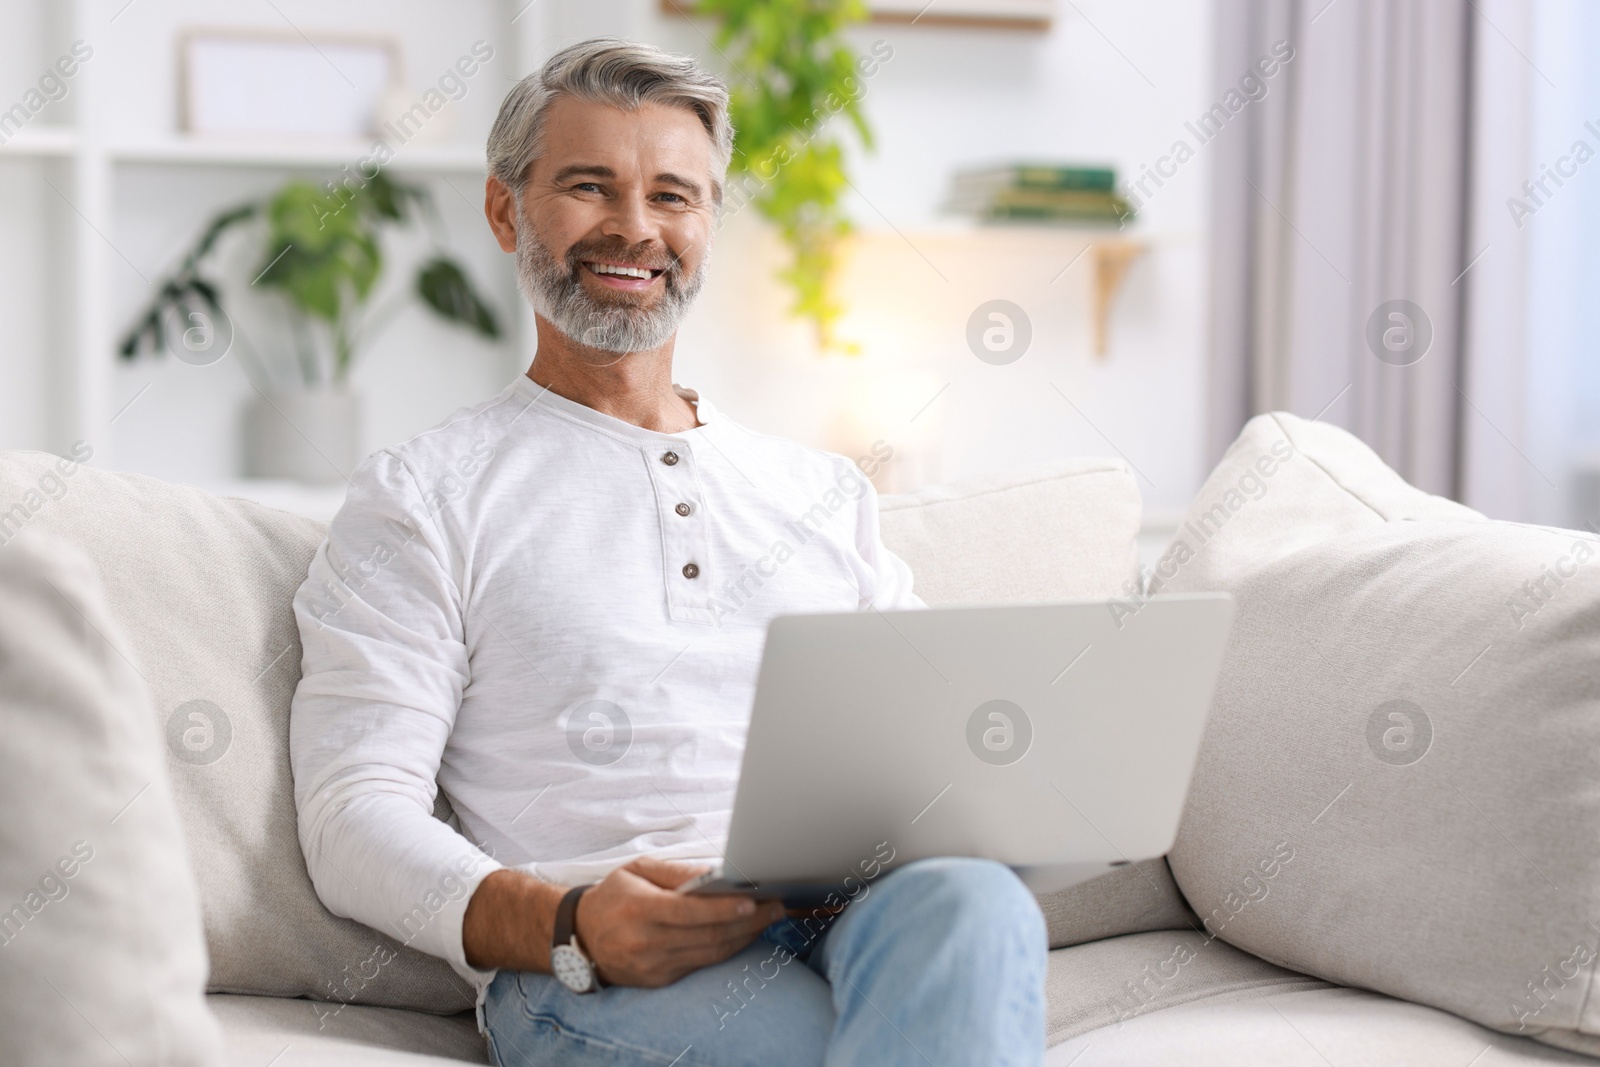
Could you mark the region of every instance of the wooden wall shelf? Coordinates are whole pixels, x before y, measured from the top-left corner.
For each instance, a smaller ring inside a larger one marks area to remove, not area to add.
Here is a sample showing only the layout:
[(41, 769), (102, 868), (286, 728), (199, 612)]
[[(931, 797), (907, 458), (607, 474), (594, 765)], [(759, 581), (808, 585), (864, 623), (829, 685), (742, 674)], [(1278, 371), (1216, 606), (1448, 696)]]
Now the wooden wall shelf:
[(1110, 228), (962, 223), (944, 227), (904, 231), (862, 227), (846, 239), (840, 281), (842, 295), (848, 304), (857, 292), (872, 292), (892, 301), (900, 313), (921, 317), (941, 315), (951, 300), (1011, 299), (1027, 310), (1077, 303), (1089, 320), (1084, 345), (1097, 359), (1108, 358), (1111, 346), (1111, 320), (1118, 297), (1135, 262), (1165, 241), (1159, 233), (1132, 237)]
[(1147, 250), (1148, 246), (1139, 241), (1123, 239), (1098, 240), (1091, 244), (1091, 253), (1094, 259), (1093, 329), (1092, 350), (1097, 357), (1106, 357), (1108, 350), (1108, 323), (1111, 307), (1131, 264)]
[[(1015, 31), (1044, 32), (1051, 28), (1056, 0), (909, 0), (868, 0), (869, 21), (876, 22)], [(686, 16), (694, 15), (695, 0), (660, 0), (660, 8), (665, 13)]]

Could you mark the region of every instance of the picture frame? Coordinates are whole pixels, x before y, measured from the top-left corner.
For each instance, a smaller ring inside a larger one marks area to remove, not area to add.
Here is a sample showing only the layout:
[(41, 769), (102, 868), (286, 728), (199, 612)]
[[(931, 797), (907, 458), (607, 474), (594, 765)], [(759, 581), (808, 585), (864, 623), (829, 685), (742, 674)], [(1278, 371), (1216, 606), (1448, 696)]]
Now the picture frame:
[(377, 112), (391, 87), (402, 82), (400, 49), (392, 39), (373, 36), (318, 35), (309, 37), (296, 33), (265, 30), (195, 28), (185, 31), (179, 39), (180, 93), (180, 129), (191, 136), (237, 138), (260, 137), (332, 139), (362, 138), (374, 133)]

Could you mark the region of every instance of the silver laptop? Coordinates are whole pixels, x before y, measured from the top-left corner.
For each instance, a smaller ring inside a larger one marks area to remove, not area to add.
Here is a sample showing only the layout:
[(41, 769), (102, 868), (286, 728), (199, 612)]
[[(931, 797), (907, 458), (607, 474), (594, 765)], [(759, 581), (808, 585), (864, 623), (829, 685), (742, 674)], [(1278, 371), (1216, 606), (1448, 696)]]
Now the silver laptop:
[(1225, 593), (1158, 597), (1135, 603), (1102, 600), (1019, 606), (782, 616), (769, 626), (723, 864), (680, 890), (779, 897), (794, 907), (813, 906), (835, 893), (853, 898), (861, 885), (914, 859), (939, 856), (984, 857), (1009, 865), (1036, 891), (1063, 888), (1125, 864), (1166, 854), (1173, 843), (1232, 620), (1233, 599)]

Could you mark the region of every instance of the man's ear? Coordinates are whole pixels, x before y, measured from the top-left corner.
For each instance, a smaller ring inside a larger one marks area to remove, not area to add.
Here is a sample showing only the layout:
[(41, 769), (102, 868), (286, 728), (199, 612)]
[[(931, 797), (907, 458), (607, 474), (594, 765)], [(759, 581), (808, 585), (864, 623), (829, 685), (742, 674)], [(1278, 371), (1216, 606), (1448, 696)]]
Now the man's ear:
[(515, 253), (517, 246), (517, 227), (520, 222), (516, 194), (497, 177), (491, 175), (486, 179), (485, 194), (485, 215), (501, 249), (508, 253)]

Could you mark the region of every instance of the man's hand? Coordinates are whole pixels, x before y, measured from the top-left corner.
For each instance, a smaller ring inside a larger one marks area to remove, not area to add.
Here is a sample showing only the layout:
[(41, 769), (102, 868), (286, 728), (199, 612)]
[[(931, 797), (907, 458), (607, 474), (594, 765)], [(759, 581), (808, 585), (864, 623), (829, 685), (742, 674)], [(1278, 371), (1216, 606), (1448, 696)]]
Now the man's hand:
[(786, 916), (781, 901), (755, 901), (743, 896), (677, 894), (676, 888), (706, 868), (643, 857), (613, 872), (581, 897), (575, 919), (578, 939), (604, 979), (614, 985), (662, 987), (693, 971), (723, 961), (749, 945), (767, 925)]
[[(742, 896), (698, 896), (678, 894), (675, 889), (706, 868), (645, 857), (612, 872), (581, 897), (575, 920), (579, 942), (607, 983), (659, 988), (699, 968), (725, 960), (751, 943), (764, 927), (786, 915), (780, 901), (754, 901)], [(463, 944), (468, 964), (481, 969), (504, 968), (548, 973), (554, 914), (565, 889), (510, 868), (494, 871), (479, 884), (468, 904), (463, 922)]]

